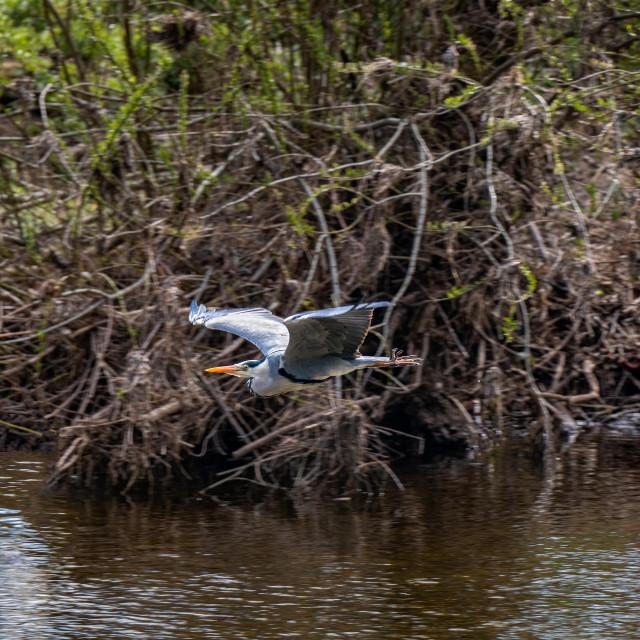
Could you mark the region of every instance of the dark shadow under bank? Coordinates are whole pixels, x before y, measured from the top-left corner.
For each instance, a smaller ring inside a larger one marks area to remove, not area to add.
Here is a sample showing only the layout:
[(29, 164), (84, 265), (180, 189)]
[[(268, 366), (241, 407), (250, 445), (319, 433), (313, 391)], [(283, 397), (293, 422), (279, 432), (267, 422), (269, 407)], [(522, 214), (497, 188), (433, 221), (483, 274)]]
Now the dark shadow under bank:
[[(400, 396), (389, 404), (375, 424), (365, 415), (333, 410), (314, 422), (313, 412), (300, 424), (259, 446), (270, 434), (260, 435), (247, 444), (234, 429), (222, 428), (207, 433), (202, 441), (180, 460), (150, 467), (132, 483), (127, 477), (115, 478), (106, 471), (111, 463), (108, 455), (95, 459), (91, 468), (72, 474), (58, 474), (60, 457), (53, 463), (49, 486), (54, 490), (65, 489), (130, 496), (134, 499), (168, 493), (185, 498), (200, 498), (235, 502), (260, 501), (269, 496), (288, 496), (293, 499), (327, 498), (360, 501), (402, 487), (398, 476), (422, 465), (459, 459), (480, 460), (493, 455), (516, 454), (542, 468), (554, 463), (585, 441), (612, 444), (622, 453), (640, 443), (640, 414), (632, 409), (611, 414), (598, 426), (587, 420), (574, 420), (566, 415), (550, 433), (551, 443), (543, 439), (544, 429), (539, 418), (509, 419), (498, 426), (460, 411), (449, 395), (422, 394), (418, 400)], [(20, 439), (17, 449), (50, 452), (57, 451), (57, 442)], [(308, 470), (325, 464), (336, 471), (328, 476), (323, 469), (305, 477)], [(247, 399), (264, 404), (269, 401)], [(248, 447), (249, 453), (237, 455)]]
[[(80, 502), (110, 500), (125, 503), (167, 507), (188, 504), (208, 504), (214, 506), (244, 506), (248, 508), (260, 504), (270, 505), (284, 515), (295, 516), (301, 509), (304, 513), (316, 503), (336, 502), (346, 505), (347, 510), (374, 511), (384, 515), (387, 509), (396, 510), (407, 488), (420, 483), (424, 474), (439, 469), (468, 464), (484, 466), (488, 463), (498, 464), (504, 473), (512, 473), (515, 479), (524, 472), (548, 479), (563, 473), (563, 469), (580, 467), (593, 476), (592, 481), (597, 482), (597, 468), (622, 469), (640, 474), (640, 415), (636, 414), (616, 425), (586, 427), (572, 444), (543, 459), (532, 450), (527, 425), (512, 425), (508, 436), (486, 451), (463, 449), (459, 447), (426, 449), (423, 455), (414, 454), (396, 458), (390, 462), (395, 477), (368, 487), (362, 486), (346, 493), (296, 490), (284, 484), (278, 487), (238, 478), (209, 492), (202, 489), (220, 480), (220, 476), (235, 468), (225, 456), (211, 455), (186, 463), (181, 469), (145, 484), (138, 483), (124, 494), (121, 487), (110, 484), (105, 477), (94, 478), (90, 486), (85, 486), (75, 478), (68, 478), (64, 484), (44, 489), (45, 494), (65, 494)], [(55, 468), (55, 456), (48, 456), (50, 470)]]

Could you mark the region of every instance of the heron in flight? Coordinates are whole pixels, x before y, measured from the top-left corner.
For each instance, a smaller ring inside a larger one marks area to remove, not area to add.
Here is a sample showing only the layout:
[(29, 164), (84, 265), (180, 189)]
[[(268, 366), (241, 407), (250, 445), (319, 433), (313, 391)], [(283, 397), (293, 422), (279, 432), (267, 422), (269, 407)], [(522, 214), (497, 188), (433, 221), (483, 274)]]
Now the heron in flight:
[(358, 351), (368, 333), (374, 308), (393, 306), (388, 302), (366, 303), (300, 313), (283, 319), (264, 308), (252, 308), (225, 310), (209, 310), (192, 300), (189, 317), (192, 324), (225, 331), (242, 337), (255, 345), (264, 355), (263, 359), (245, 361), (232, 365), (209, 368), (206, 372), (225, 373), (247, 379), (247, 385), (251, 393), (260, 397), (267, 397), (302, 389), (363, 368), (380, 367), (416, 366), (423, 363), (420, 357), (403, 355), (397, 348), (392, 350), (391, 357), (364, 356)]

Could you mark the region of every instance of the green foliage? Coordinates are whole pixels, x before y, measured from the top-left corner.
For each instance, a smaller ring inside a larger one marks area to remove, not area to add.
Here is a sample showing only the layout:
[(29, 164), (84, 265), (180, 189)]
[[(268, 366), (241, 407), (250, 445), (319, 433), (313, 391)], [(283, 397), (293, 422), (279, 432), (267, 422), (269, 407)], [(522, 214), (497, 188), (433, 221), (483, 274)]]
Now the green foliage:
[(508, 314), (503, 319), (501, 330), (506, 343), (508, 344), (512, 343), (515, 337), (515, 332), (518, 326), (518, 323), (515, 317), (517, 306), (517, 301), (510, 301)]
[(125, 104), (121, 106), (114, 118), (107, 126), (107, 134), (104, 140), (99, 143), (94, 153), (94, 167), (102, 166), (104, 168), (106, 163), (110, 159), (121, 136), (132, 119), (137, 110), (145, 105), (150, 107), (149, 96), (150, 91), (156, 82), (161, 72), (161, 67), (156, 72), (148, 77), (145, 82), (139, 85), (133, 92)]
[(480, 71), (482, 67), (482, 63), (478, 54), (476, 46), (471, 38), (461, 33), (457, 33), (457, 39), (458, 43), (467, 50), (470, 55), (477, 70)]
[(464, 284), (460, 286), (453, 286), (446, 294), (447, 299), (453, 299), (463, 295), (473, 290), (484, 282), (486, 281), (486, 277), (477, 280), (471, 283)]
[(563, 187), (559, 184), (553, 189), (546, 180), (542, 180), (539, 186), (542, 192), (547, 195), (554, 205), (558, 206), (562, 206), (564, 194)]
[[(515, 338), (516, 332), (518, 328), (518, 322), (516, 318), (516, 314), (519, 303), (523, 302), (533, 295), (537, 288), (537, 280), (529, 266), (520, 261), (518, 268), (524, 277), (526, 282), (526, 291), (519, 295), (514, 295), (509, 304), (509, 308), (507, 313), (503, 318), (500, 329), (507, 344), (511, 343)], [(448, 291), (446, 295), (449, 300), (463, 295), (471, 291), (488, 279), (486, 277), (475, 281), (475, 282), (453, 287)]]
[(371, 156), (375, 156), (376, 152), (375, 148), (372, 144), (365, 140), (354, 131), (350, 128), (347, 128), (346, 133), (357, 145), (361, 149), (366, 150)]
[[(5, 0), (0, 7), (0, 60), (4, 63), (12, 62), (13, 73), (19, 76), (30, 75), (43, 80), (49, 80), (51, 76), (47, 71), (49, 64), (39, 53), (43, 47), (53, 47), (53, 42), (50, 32), (46, 29), (46, 25), (34, 2), (26, 2), (22, 0)], [(10, 80), (6, 73), (0, 73), (0, 84), (8, 84)]]
[(306, 208), (297, 209), (291, 206), (286, 206), (285, 210), (285, 214), (288, 221), (300, 236), (310, 235), (314, 232), (314, 228), (306, 219)]
[(519, 265), (519, 268), (526, 280), (527, 284), (527, 289), (526, 293), (521, 296), (520, 300), (525, 300), (534, 294), (537, 288), (537, 280), (530, 268), (525, 263), (521, 262)]
[[(520, 66), (502, 70), (513, 74), (498, 90), (504, 92), (520, 88), (537, 111), (536, 92), (553, 89), (539, 135), (550, 142), (557, 177), (565, 175), (572, 160), (567, 153), (582, 146), (585, 132), (575, 135), (569, 130), (555, 131), (553, 123), (569, 113), (584, 127), (610, 121), (614, 113), (626, 114), (615, 123), (619, 144), (633, 144), (640, 120), (637, 114), (639, 45), (636, 37), (640, 20), (623, 9), (606, 29), (596, 30), (597, 22), (611, 19), (605, 11), (593, 18), (580, 2), (562, 0), (526, 9), (512, 0), (501, 0), (496, 8), (486, 8), (485, 18), (507, 32), (492, 31), (446, 8), (437, 8), (425, 18), (423, 3), (413, 0), (403, 3), (374, 2), (355, 6), (342, 0), (323, 5), (307, 0), (256, 3), (233, 0), (220, 2), (212, 16), (210, 3), (198, 2), (189, 6), (81, 0), (6, 0), (0, 4), (0, 55), (5, 66), (0, 83), (26, 76), (35, 80), (35, 95), (48, 85), (49, 123), (62, 153), (49, 153), (51, 171), (67, 182), (74, 179), (63, 159), (69, 149), (80, 142), (91, 146), (92, 167), (108, 175), (125, 132), (140, 146), (150, 116), (156, 129), (167, 129), (158, 138), (148, 134), (142, 153), (147, 160), (143, 171), (150, 180), (155, 166), (171, 169), (171, 182), (179, 187), (174, 153), (189, 154), (189, 120), (197, 113), (229, 117), (229, 128), (256, 126), (257, 118), (264, 117), (284, 158), (290, 151), (282, 116), (296, 114), (295, 126), (312, 138), (317, 132), (315, 119), (333, 131), (336, 145), (348, 144), (356, 156), (373, 156), (381, 146), (376, 130), (359, 130), (352, 126), (366, 119), (384, 118), (397, 96), (406, 102), (406, 116), (435, 108), (463, 111), (486, 91), (483, 76), (511, 55), (517, 56), (533, 45), (541, 47), (535, 56), (513, 59)], [(441, 95), (428, 84), (441, 73), (440, 56), (452, 41), (458, 45), (461, 67), (451, 88)], [(332, 178), (331, 189), (352, 190), (353, 197), (332, 206), (327, 213), (347, 211), (361, 197), (348, 182), (369, 171), (352, 169)], [(477, 146), (481, 147), (505, 129), (516, 136), (520, 121), (497, 113)], [(192, 41), (177, 46), (167, 34), (172, 25), (183, 40), (189, 35), (183, 14), (198, 9)], [(541, 187), (555, 206), (566, 206), (566, 195), (558, 181), (550, 180)], [(302, 213), (309, 203), (290, 205), (289, 220), (302, 234), (311, 230)], [(394, 61), (381, 79), (375, 77), (372, 63), (383, 55)], [(84, 207), (104, 207), (106, 199), (99, 189), (85, 195)], [(44, 129), (36, 117), (22, 124), (25, 136), (37, 137)], [(594, 148), (616, 152), (613, 135), (593, 138)], [(211, 169), (206, 161), (191, 174), (204, 182)], [(595, 186), (587, 186), (592, 214), (597, 208)], [(275, 174), (268, 169), (256, 181), (265, 185)], [(176, 118), (164, 116), (168, 104), (177, 107)], [(382, 103), (375, 107), (358, 104), (380, 98)], [(233, 180), (224, 172), (215, 181)], [(347, 104), (353, 109), (336, 111), (336, 107)], [(10, 189), (24, 189), (17, 179)], [(618, 46), (629, 38), (622, 55)], [(512, 222), (523, 214), (517, 207)], [(433, 131), (436, 140), (445, 132)]]
[(518, 322), (516, 318), (516, 312), (519, 304), (524, 302), (534, 294), (537, 288), (537, 280), (529, 266), (523, 262), (519, 262), (518, 267), (525, 279), (526, 283), (526, 291), (512, 298), (509, 304), (508, 314), (503, 319), (501, 326), (501, 330), (504, 338), (507, 344), (512, 343), (515, 338), (515, 333), (518, 327)]
[(98, 55), (104, 55), (111, 61), (113, 76), (109, 78), (109, 83), (119, 88), (122, 82), (127, 86), (133, 87), (136, 82), (135, 77), (130, 73), (126, 49), (124, 41), (124, 34), (122, 29), (115, 29), (110, 19), (102, 13), (103, 9), (108, 9), (108, 5), (91, 3), (87, 0), (75, 0), (75, 6), (83, 32), (81, 36), (81, 43), (87, 57), (96, 59)]
[(188, 96), (189, 76), (188, 71), (182, 70), (180, 77), (179, 110), (178, 128), (180, 139), (182, 153), (187, 153), (188, 146), (187, 139), (188, 115), (188, 104), (187, 100)]

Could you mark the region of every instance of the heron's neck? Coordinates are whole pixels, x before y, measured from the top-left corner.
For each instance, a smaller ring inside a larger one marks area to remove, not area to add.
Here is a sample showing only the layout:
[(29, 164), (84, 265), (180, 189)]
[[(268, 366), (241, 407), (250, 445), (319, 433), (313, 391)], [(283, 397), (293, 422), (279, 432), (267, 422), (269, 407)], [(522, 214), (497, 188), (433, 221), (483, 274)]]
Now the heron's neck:
[(249, 388), (255, 395), (265, 397), (286, 393), (300, 389), (303, 384), (281, 374), (279, 370), (282, 368), (282, 354), (272, 354), (266, 358), (252, 370), (253, 376), (249, 383)]

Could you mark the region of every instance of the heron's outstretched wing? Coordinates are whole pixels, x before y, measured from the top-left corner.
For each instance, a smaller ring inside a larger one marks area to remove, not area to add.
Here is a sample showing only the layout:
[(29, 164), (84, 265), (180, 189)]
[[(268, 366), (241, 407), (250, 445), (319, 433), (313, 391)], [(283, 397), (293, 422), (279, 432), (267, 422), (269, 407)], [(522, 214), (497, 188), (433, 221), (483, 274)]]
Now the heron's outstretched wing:
[(367, 335), (374, 309), (378, 307), (393, 306), (388, 302), (376, 302), (372, 303), (346, 306), (297, 314), (283, 320), (290, 333), (290, 340), (283, 357), (282, 366), (295, 377), (307, 378), (313, 377), (313, 363), (328, 355), (350, 358), (359, 357), (359, 348)]
[(289, 341), (289, 333), (283, 319), (262, 308), (253, 308), (226, 310), (207, 310), (205, 306), (192, 301), (188, 320), (195, 325), (202, 325), (210, 329), (226, 331), (239, 336), (253, 343), (265, 356), (275, 351), (285, 349)]

